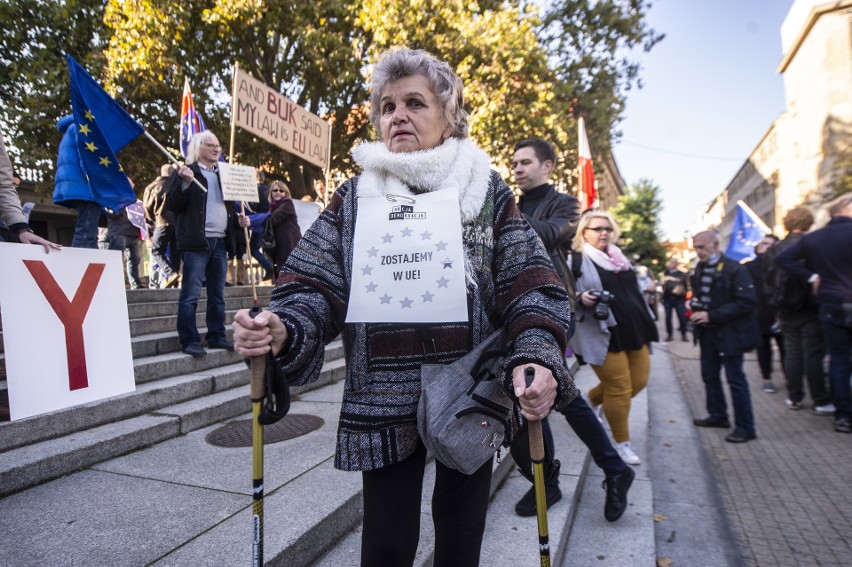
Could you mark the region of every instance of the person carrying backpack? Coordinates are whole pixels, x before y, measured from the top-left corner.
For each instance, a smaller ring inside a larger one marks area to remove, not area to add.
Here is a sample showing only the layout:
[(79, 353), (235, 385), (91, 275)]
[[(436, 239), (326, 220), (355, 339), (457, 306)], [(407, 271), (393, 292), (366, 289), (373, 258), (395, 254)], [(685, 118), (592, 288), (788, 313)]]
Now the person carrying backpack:
[(801, 276), (780, 268), (774, 261), (777, 256), (800, 241), (814, 223), (814, 217), (807, 207), (797, 207), (787, 212), (783, 220), (784, 227), (789, 232), (785, 239), (775, 244), (766, 252), (764, 264), (764, 287), (768, 304), (776, 309), (785, 345), (783, 364), (788, 395), (785, 403), (790, 410), (800, 410), (804, 408), (803, 376), (807, 377), (808, 388), (814, 404), (814, 414), (832, 416), (836, 407), (832, 404), (823, 365), (825, 354), (825, 344), (818, 316), (818, 306), (810, 291), (811, 285)]
[(766, 262), (765, 257), (766, 251), (780, 239), (772, 234), (766, 234), (754, 248), (756, 255), (754, 259), (744, 264), (751, 277), (755, 288), (756, 302), (755, 308), (762, 341), (756, 350), (759, 366), (763, 380), (762, 390), (767, 393), (776, 393), (776, 388), (772, 380), (772, 342), (775, 341), (779, 350), (781, 362), (783, 366), (785, 350), (783, 336), (777, 323), (777, 305), (770, 304), (767, 297), (764, 274)]

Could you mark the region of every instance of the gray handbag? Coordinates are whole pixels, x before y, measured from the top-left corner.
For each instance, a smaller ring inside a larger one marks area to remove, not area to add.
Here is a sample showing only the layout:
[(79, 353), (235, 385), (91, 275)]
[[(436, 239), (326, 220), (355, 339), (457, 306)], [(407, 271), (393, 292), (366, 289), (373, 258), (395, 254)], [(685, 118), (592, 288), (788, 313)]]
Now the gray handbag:
[(498, 375), (504, 358), (501, 331), (496, 331), (464, 357), (448, 365), (423, 364), (421, 371), (421, 392), (417, 416), (418, 432), (428, 451), (442, 464), (466, 474), (472, 474), (488, 461), (501, 446), (508, 443), (512, 428), (512, 410), (514, 403), (503, 391)]

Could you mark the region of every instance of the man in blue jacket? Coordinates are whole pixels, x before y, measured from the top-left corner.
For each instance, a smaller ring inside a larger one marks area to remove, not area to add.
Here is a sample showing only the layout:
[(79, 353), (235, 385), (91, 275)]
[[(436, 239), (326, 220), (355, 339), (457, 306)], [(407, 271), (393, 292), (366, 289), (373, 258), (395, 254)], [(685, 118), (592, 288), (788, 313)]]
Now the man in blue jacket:
[(228, 252), (235, 250), (235, 229), (239, 226), (248, 226), (248, 219), (242, 216), (238, 223), (232, 202), (224, 200), (218, 166), (221, 149), (218, 139), (210, 130), (194, 134), (190, 141), (185, 165), (180, 167), (169, 181), (166, 199), (166, 208), (174, 212), (177, 246), (183, 261), (183, 277), (179, 299), (177, 329), (183, 352), (194, 357), (203, 357), (207, 353), (201, 345), (196, 322), (196, 312), (202, 286), (206, 284), (207, 296), (207, 347), (234, 351), (233, 344), (226, 339), (224, 290), (226, 277)]
[(692, 281), (693, 297), (691, 301), (691, 321), (695, 324), (700, 346), (701, 371), (706, 391), (708, 418), (694, 419), (695, 426), (726, 428), (730, 427), (720, 375), (723, 365), (730, 390), (735, 420), (735, 429), (724, 439), (732, 443), (741, 443), (756, 439), (754, 418), (748, 385), (743, 368), (743, 354), (756, 348), (762, 342), (755, 314), (756, 296), (752, 281), (745, 267), (720, 254), (720, 238), (717, 232), (705, 231), (694, 236), (693, 245), (699, 259)]
[(58, 152), (53, 199), (56, 203), (76, 210), (77, 216), (74, 234), (72, 240), (72, 247), (98, 249), (98, 223), (104, 212), (103, 206), (97, 202), (83, 168), (78, 148), (78, 132), (73, 116), (69, 115), (58, 120), (57, 128), (63, 135)]
[(852, 193), (847, 193), (833, 201), (828, 207), (831, 220), (827, 226), (803, 237), (795, 244), (778, 255), (774, 260), (777, 266), (807, 280), (818, 303), (819, 316), (829, 356), (829, 379), (835, 411), (835, 432), (852, 433), (852, 388), (849, 383), (852, 372), (852, 361), (849, 354), (852, 349)]

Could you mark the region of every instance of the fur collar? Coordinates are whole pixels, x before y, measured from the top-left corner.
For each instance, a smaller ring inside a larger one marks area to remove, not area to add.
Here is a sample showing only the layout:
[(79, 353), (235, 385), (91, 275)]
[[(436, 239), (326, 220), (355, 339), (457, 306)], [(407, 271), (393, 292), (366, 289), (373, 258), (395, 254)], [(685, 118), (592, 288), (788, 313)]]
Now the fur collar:
[(358, 196), (382, 196), (389, 194), (412, 195), (410, 187), (427, 192), (450, 189), (458, 190), (462, 220), (469, 221), (478, 215), (486, 196), (490, 175), (490, 161), (487, 154), (468, 140), (449, 138), (442, 144), (429, 150), (401, 153), (391, 153), (382, 142), (364, 142), (355, 147), (352, 152), (353, 158), (363, 169), (357, 188)]

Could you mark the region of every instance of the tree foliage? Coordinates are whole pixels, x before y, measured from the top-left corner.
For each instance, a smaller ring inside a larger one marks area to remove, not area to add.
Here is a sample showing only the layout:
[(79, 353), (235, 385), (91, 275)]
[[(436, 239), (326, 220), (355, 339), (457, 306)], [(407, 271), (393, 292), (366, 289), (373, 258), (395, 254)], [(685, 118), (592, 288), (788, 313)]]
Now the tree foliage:
[(651, 6), (649, 0), (555, 0), (545, 16), (541, 33), (542, 44), (547, 46), (555, 74), (562, 88), (559, 95), (572, 103), (572, 113), (583, 115), (593, 155), (599, 155), (607, 150), (613, 141), (619, 137), (617, 126), (622, 119), (627, 91), (641, 86), (639, 63), (630, 58), (637, 47), (649, 52), (665, 36), (646, 26), (646, 15)]
[(38, 170), (52, 182), (52, 170), (60, 138), (56, 125), (57, 118), (71, 113), (69, 81), (63, 53), (68, 52), (82, 64), (90, 68), (102, 67), (104, 62), (98, 50), (103, 45), (104, 29), (103, 20), (104, 0), (67, 0), (62, 2), (38, 0), (5, 0), (0, 3), (0, 21), (4, 22), (3, 31), (0, 35), (0, 127), (16, 167)]
[[(53, 126), (57, 118), (69, 110), (67, 76), (60, 53), (65, 49), (80, 57), (80, 62), (164, 145), (177, 152), (180, 97), (185, 76), (189, 80), (205, 122), (228, 148), (232, 69), (234, 64), (332, 123), (332, 169), (347, 175), (355, 170), (348, 153), (355, 142), (375, 136), (366, 120), (366, 81), (378, 54), (395, 45), (423, 48), (450, 63), (464, 80), (467, 106), (471, 114), (471, 136), (501, 164), (508, 165), (515, 141), (537, 135), (552, 140), (563, 158), (555, 175), (570, 186), (576, 174), (576, 123), (573, 115), (580, 104), (594, 151), (606, 150), (622, 113), (625, 91), (637, 83), (638, 67), (624, 56), (638, 44), (649, 50), (660, 37), (644, 25), (647, 2), (634, 0), (556, 0), (543, 15), (535, 4), (519, 0), (233, 0), (66, 0), (12, 0), (0, 6), (4, 21), (36, 21), (30, 30), (15, 29), (0, 41), (0, 92), (4, 105), (0, 120), (11, 131), (13, 146), (34, 160), (53, 160), (59, 137)], [(233, 159), (288, 178), (296, 197), (306, 193), (319, 170), (238, 128)], [(154, 177), (163, 158), (143, 138), (131, 144), (118, 155), (127, 171), (137, 178)], [(34, 123), (41, 133), (34, 140), (25, 135)]]
[(658, 187), (651, 180), (643, 179), (629, 187), (627, 193), (619, 198), (619, 202), (612, 212), (619, 224), (621, 232), (621, 245), (624, 252), (631, 261), (647, 266), (652, 273), (657, 273), (665, 266), (666, 256), (666, 248), (661, 244), (662, 237), (659, 225), (662, 206)]

